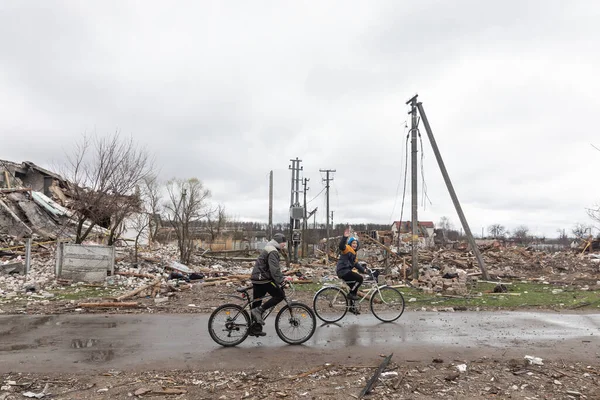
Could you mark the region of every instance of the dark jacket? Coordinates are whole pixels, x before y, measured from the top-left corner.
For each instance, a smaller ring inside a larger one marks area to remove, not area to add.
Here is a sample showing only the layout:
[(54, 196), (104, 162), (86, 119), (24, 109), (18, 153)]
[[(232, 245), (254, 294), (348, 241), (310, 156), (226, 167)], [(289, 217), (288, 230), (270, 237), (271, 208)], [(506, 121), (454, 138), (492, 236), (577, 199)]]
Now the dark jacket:
[(337, 277), (341, 277), (349, 272), (354, 268), (358, 269), (361, 273), (365, 273), (365, 270), (362, 265), (358, 264), (357, 260), (357, 256), (355, 250), (351, 246), (347, 244), (348, 237), (342, 237), (338, 247), (341, 253), (337, 263), (336, 270)]
[(280, 286), (284, 283), (284, 277), (281, 271), (280, 264), (280, 255), (281, 245), (274, 240), (270, 240), (260, 254), (255, 263), (251, 276), (251, 282), (254, 284), (264, 284), (273, 282)]

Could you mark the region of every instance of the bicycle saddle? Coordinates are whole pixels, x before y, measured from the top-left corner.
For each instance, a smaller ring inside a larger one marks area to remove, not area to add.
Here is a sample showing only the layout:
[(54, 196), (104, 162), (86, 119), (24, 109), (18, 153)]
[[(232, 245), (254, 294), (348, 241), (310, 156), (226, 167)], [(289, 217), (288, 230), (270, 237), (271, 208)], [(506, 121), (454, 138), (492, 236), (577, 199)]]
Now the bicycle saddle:
[(239, 287), (235, 290), (240, 293), (246, 292), (254, 287), (252, 286), (248, 286), (246, 287)]

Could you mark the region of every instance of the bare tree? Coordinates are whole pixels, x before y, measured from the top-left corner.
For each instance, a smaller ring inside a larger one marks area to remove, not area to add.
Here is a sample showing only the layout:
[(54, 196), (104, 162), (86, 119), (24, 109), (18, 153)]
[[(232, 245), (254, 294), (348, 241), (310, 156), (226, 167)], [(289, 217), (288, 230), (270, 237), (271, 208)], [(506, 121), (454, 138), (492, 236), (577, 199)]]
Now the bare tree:
[(180, 263), (189, 264), (193, 249), (192, 226), (206, 216), (207, 200), (210, 196), (210, 191), (204, 187), (201, 181), (196, 178), (192, 178), (187, 180), (174, 179), (170, 180), (167, 184), (168, 201), (165, 205), (169, 220), (175, 231), (177, 239), (180, 256)]
[(513, 237), (520, 240), (522, 242), (526, 242), (529, 236), (529, 228), (524, 225), (519, 225), (513, 232)]
[(488, 232), (492, 237), (496, 239), (500, 237), (503, 237), (506, 233), (506, 229), (503, 225), (499, 224), (492, 224), (492, 225), (488, 227)]
[(151, 215), (146, 212), (142, 212), (136, 214), (132, 219), (130, 226), (136, 233), (134, 244), (134, 263), (138, 263), (138, 258), (139, 242), (141, 238), (145, 237), (149, 237), (149, 226), (151, 219)]
[(438, 221), (438, 228), (447, 231), (453, 229), (452, 223), (451, 223), (449, 218), (447, 216), (442, 216), (440, 219), (439, 223)]
[(447, 216), (442, 216), (439, 221), (438, 224), (438, 229), (441, 229), (443, 237), (442, 238), (442, 243), (445, 244), (448, 240), (448, 232), (453, 229), (452, 228), (452, 224)]
[[(576, 238), (583, 238), (591, 235), (591, 231), (592, 227), (590, 225), (586, 225), (581, 223), (576, 223), (572, 229), (572, 233), (574, 234)], [(588, 209), (588, 213), (593, 220), (595, 218), (593, 212), (597, 212), (598, 211)], [(600, 221), (600, 218), (596, 220)]]
[(160, 199), (160, 191), (156, 175), (149, 175), (143, 179), (137, 192), (142, 203), (140, 212), (135, 213), (128, 224), (128, 228), (130, 228), (135, 232), (134, 251), (134, 262), (138, 263), (138, 252), (140, 239), (147, 238), (149, 245), (155, 237), (159, 228), (160, 218), (159, 214), (161, 207), (159, 203)]
[(211, 240), (214, 241), (218, 237), (225, 226), (227, 219), (224, 206), (218, 204), (217, 208), (208, 213), (207, 218), (207, 226), (211, 236)]
[(160, 216), (162, 211), (162, 205), (161, 186), (156, 175), (149, 175), (143, 179), (141, 190), (144, 200), (146, 211), (149, 215), (148, 226), (148, 239), (149, 243), (154, 242), (161, 224)]
[(558, 236), (558, 242), (563, 245), (567, 245), (569, 241), (568, 236), (565, 229), (559, 229), (557, 230)]
[(71, 183), (70, 194), (72, 201), (70, 207), (76, 211), (74, 218), (77, 225), (75, 243), (82, 243), (93, 230), (95, 226), (99, 225), (109, 230), (109, 245), (114, 242), (122, 230), (122, 223), (127, 216), (140, 208), (139, 198), (136, 188), (140, 181), (151, 172), (153, 164), (146, 150), (137, 146), (131, 137), (127, 140), (121, 138), (118, 132), (113, 135), (100, 138), (96, 136), (90, 137), (84, 134), (81, 141), (75, 144), (75, 148), (72, 154), (66, 154), (66, 163), (62, 168), (62, 175)]

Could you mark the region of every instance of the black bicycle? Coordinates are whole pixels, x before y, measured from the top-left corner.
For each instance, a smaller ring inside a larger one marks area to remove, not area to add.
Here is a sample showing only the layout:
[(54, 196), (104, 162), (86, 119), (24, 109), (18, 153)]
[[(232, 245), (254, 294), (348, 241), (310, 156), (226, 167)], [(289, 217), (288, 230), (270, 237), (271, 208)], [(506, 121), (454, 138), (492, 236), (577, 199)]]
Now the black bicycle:
[[(250, 335), (258, 337), (263, 336), (262, 325), (251, 317), (250, 306), (255, 301), (250, 293), (252, 286), (236, 288), (237, 295), (223, 295), (246, 302), (242, 305), (228, 303), (220, 306), (210, 316), (208, 326), (210, 336), (217, 343), (226, 347), (235, 346), (241, 343)], [(316, 316), (310, 307), (302, 303), (288, 300), (287, 294), (284, 300), (286, 304), (280, 309), (275, 318), (275, 329), (278, 336), (285, 342), (292, 345), (302, 344), (311, 338), (316, 328)], [(263, 322), (271, 313), (276, 307), (272, 307), (263, 314)], [(269, 298), (268, 294), (260, 300)]]

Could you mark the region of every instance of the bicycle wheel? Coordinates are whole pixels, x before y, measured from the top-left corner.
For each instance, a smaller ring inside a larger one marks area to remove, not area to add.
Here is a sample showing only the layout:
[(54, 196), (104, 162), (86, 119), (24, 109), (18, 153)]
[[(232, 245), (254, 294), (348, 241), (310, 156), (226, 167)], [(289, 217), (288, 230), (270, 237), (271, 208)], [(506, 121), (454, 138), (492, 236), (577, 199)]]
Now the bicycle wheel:
[(376, 318), (384, 322), (392, 322), (398, 319), (403, 313), (405, 306), (404, 298), (399, 290), (391, 287), (382, 287), (370, 297), (370, 307), (373, 314)]
[(277, 315), (275, 321), (275, 328), (278, 335), (284, 342), (294, 345), (303, 343), (311, 338), (316, 328), (316, 319), (314, 314), (310, 307), (301, 303), (292, 302), (282, 308)]
[(241, 306), (234, 304), (225, 304), (217, 308), (211, 315), (209, 319), (208, 326), (209, 333), (212, 339), (217, 343), (226, 347), (238, 345), (246, 339), (249, 333), (250, 323), (250, 318), (247, 312)]
[(344, 292), (340, 289), (336, 287), (326, 287), (321, 289), (315, 294), (313, 302), (313, 308), (315, 313), (318, 318), (325, 322), (330, 323), (336, 322), (342, 319), (346, 314), (348, 310), (348, 301)]

